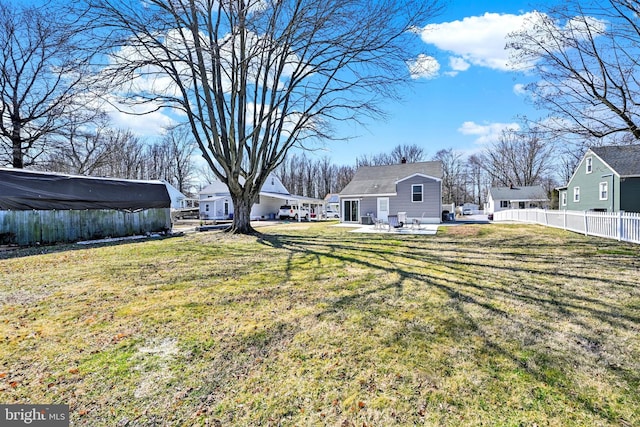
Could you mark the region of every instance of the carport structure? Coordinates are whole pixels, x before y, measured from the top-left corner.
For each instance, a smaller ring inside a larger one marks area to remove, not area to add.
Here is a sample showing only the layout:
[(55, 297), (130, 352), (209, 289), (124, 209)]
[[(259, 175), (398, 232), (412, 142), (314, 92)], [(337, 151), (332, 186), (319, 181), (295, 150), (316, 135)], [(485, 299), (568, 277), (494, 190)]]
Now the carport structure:
[(325, 200), (301, 196), (293, 195), (289, 195), (286, 200), (287, 204), (294, 204), (298, 206), (298, 221), (301, 221), (302, 216), (300, 208), (308, 207), (310, 214), (310, 220), (317, 220), (324, 219), (325, 207), (326, 203)]
[[(251, 210), (250, 217), (252, 221), (275, 219), (278, 213), (280, 206), (289, 204), (309, 207), (309, 212), (314, 213), (313, 219), (319, 219), (324, 211), (325, 200), (310, 197), (294, 195), (289, 192), (275, 174), (271, 174), (263, 186)], [(200, 219), (209, 220), (228, 220), (232, 218), (234, 211), (234, 207), (228, 187), (223, 182), (216, 180), (208, 185), (199, 192), (199, 208)]]

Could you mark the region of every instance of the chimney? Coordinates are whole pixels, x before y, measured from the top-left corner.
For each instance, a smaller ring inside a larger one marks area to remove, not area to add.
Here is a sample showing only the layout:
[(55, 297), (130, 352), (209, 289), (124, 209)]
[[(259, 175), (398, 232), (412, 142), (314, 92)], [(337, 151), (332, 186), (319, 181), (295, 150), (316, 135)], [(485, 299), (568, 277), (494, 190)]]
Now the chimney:
[(511, 181), (510, 183), (510, 189), (513, 189), (514, 187), (513, 183)]
[(404, 157), (402, 157), (401, 160), (401, 164), (406, 164), (407, 162), (406, 158)]

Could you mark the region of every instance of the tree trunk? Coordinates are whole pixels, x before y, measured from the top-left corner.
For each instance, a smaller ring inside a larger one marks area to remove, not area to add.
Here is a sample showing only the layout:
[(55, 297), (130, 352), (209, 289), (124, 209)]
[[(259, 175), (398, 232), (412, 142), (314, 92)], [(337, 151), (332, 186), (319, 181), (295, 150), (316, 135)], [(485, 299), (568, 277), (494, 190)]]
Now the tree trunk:
[(22, 140), (20, 134), (20, 127), (18, 123), (14, 123), (11, 137), (12, 147), (12, 165), (14, 168), (21, 169), (24, 167), (23, 155), (22, 146)]
[(233, 222), (231, 227), (228, 231), (232, 233), (247, 234), (253, 234), (257, 232), (253, 229), (250, 223), (250, 214), (253, 203), (242, 196), (237, 197), (231, 194), (234, 209), (233, 216)]

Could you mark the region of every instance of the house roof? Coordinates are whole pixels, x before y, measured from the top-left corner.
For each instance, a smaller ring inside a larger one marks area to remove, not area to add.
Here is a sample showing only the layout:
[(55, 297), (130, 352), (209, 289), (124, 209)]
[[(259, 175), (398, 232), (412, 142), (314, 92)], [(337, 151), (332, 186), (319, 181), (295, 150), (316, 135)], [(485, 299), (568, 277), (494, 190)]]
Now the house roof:
[(326, 195), (324, 199), (326, 203), (339, 203), (339, 195), (336, 193), (330, 193)]
[(415, 175), (423, 175), (437, 180), (441, 180), (443, 176), (442, 162), (438, 161), (432, 161), (428, 162), (406, 163), (377, 166), (365, 166), (358, 169), (350, 183), (340, 192), (340, 196), (381, 195), (392, 195), (396, 193), (396, 183), (409, 177)]
[[(261, 193), (264, 192), (276, 193), (282, 196), (286, 196), (290, 194), (288, 190), (284, 186), (280, 180), (275, 174), (271, 173), (261, 188)], [(200, 190), (199, 194), (202, 199), (207, 199), (203, 196), (212, 195), (226, 195), (230, 194), (227, 184), (219, 180), (216, 180), (211, 183)], [(238, 178), (241, 185), (245, 184), (245, 180), (242, 176)]]
[(627, 145), (623, 146), (611, 146), (593, 147), (589, 149), (607, 164), (620, 176), (640, 176), (640, 145)]
[(549, 199), (542, 186), (533, 186), (515, 187), (494, 187), (490, 188), (490, 195), (495, 200), (500, 200), (523, 201), (527, 200), (536, 201), (545, 201)]

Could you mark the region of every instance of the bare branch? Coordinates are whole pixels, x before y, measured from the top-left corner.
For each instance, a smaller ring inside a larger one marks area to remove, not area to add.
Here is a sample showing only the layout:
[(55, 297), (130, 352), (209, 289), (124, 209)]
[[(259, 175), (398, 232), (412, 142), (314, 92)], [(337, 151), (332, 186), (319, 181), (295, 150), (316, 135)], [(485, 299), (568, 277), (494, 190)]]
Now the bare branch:
[(436, 0), (385, 0), (377, 2), (358, 0), (237, 0), (215, 1), (193, 0), (146, 0), (144, 6), (121, 0), (87, 0), (97, 22), (109, 29), (115, 48), (111, 53), (111, 65), (104, 74), (120, 83), (123, 96), (180, 110), (188, 122), (196, 142), (213, 173), (229, 187), (237, 213), (234, 217), (235, 227), (241, 231), (251, 231), (248, 222), (249, 209), (269, 174), (284, 161), (288, 150), (332, 137), (331, 124), (335, 121), (353, 120), (380, 115), (382, 101), (397, 96), (397, 85), (411, 81), (405, 62), (416, 55), (413, 47), (418, 38), (410, 29), (423, 23), (438, 11)]
[(559, 119), (546, 122), (547, 128), (558, 133), (571, 133), (586, 138), (599, 138), (599, 143), (619, 141), (630, 137), (637, 141), (640, 137), (639, 123), (640, 119), (640, 85), (638, 79), (640, 71), (638, 67), (640, 32), (636, 3), (624, 0), (592, 1), (587, 2), (572, 0), (544, 13), (540, 13), (522, 30), (512, 35), (507, 47), (512, 49), (512, 58), (517, 64), (527, 65), (540, 79), (528, 87), (537, 105)]

